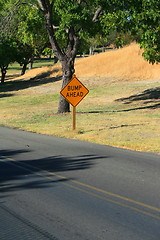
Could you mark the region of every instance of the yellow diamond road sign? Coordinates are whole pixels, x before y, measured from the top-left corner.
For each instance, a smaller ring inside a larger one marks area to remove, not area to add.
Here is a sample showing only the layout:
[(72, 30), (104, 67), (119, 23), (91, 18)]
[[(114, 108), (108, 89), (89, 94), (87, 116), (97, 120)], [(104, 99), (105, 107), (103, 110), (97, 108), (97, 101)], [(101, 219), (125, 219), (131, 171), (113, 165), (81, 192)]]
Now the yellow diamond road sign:
[(75, 75), (74, 75), (70, 82), (61, 90), (60, 94), (74, 107), (76, 107), (79, 103), (89, 92), (89, 90), (77, 79)]

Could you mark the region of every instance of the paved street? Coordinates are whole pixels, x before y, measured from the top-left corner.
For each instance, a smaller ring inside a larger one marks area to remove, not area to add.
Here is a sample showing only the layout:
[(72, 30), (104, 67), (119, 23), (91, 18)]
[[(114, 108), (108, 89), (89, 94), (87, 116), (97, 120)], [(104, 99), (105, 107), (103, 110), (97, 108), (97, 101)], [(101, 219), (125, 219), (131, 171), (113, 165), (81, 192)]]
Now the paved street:
[(25, 240), (31, 239), (78, 240), (103, 240), (107, 239), (112, 240), (160, 240), (160, 189), (159, 185), (160, 181), (160, 156), (151, 154), (142, 153), (110, 147), (101, 145), (66, 139), (36, 134), (0, 127), (0, 240), (22, 239)]

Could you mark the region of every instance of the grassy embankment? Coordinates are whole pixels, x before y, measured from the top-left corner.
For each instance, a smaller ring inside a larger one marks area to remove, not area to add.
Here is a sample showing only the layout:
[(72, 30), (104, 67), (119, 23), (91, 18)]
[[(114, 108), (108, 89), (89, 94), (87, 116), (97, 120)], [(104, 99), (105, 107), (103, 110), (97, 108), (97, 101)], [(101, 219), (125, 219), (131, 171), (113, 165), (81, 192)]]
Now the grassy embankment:
[[(0, 124), (6, 126), (19, 128), (34, 132), (88, 141), (141, 151), (160, 153), (160, 85), (159, 81), (155, 79), (139, 80), (135, 79), (133, 80), (125, 79), (121, 80), (116, 78), (110, 78), (98, 76), (81, 76), (79, 71), (77, 76), (91, 92), (86, 97), (77, 107), (77, 129), (72, 132), (71, 119), (71, 114), (56, 115), (59, 97), (59, 93), (61, 86), (59, 66), (57, 65), (53, 68), (49, 68), (51, 74), (47, 74), (48, 70), (44, 69), (31, 70), (23, 77), (8, 79), (4, 85), (0, 87)], [(9, 74), (14, 73), (11, 69)]]

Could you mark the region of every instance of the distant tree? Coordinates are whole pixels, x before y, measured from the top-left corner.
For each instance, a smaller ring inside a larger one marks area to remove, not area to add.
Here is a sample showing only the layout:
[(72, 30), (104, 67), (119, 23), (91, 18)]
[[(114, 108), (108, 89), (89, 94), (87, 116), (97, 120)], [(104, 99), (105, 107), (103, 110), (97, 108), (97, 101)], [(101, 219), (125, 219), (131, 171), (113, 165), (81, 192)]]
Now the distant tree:
[(25, 8), (22, 8), (20, 2), (18, 5), (17, 12), (15, 18), (16, 18), (18, 23), (17, 26), (16, 36), (17, 40), (27, 47), (27, 45), (30, 49), (31, 47), (34, 52), (33, 56), (39, 57), (42, 53), (42, 52), (48, 43), (49, 42), (42, 13), (37, 11), (35, 8), (31, 8), (30, 6), (26, 6)]
[(5, 80), (6, 73), (8, 68), (8, 65), (12, 63), (16, 60), (17, 54), (17, 46), (15, 42), (11, 39), (7, 39), (3, 38), (4, 39), (0, 39), (0, 60), (1, 76), (1, 83), (3, 84)]
[(42, 51), (42, 55), (46, 57), (51, 58), (52, 54), (52, 49), (47, 47), (43, 49), (45, 50)]
[[(18, 62), (22, 67), (21, 75), (25, 73), (27, 65), (33, 62), (34, 56), (40, 56), (43, 49), (45, 45), (49, 42), (47, 36), (43, 18), (41, 13), (37, 14), (37, 10), (27, 7), (21, 11), (21, 5), (19, 0), (1, 0), (0, 4), (3, 6), (0, 9), (0, 39), (8, 39), (8, 35), (15, 42), (17, 43), (17, 52), (14, 60)], [(4, 72), (3, 75), (4, 77)]]
[(31, 63), (34, 55), (34, 49), (30, 46), (26, 44), (23, 44), (19, 42), (17, 44), (16, 58), (15, 61), (19, 63), (22, 68), (21, 75), (24, 75), (26, 71), (27, 67), (28, 64)]
[[(31, 54), (31, 47), (25, 44), (21, 43), (20, 43), (17, 30), (18, 24), (17, 14), (18, 4), (19, 1), (7, 0), (1, 0), (2, 2), (2, 7), (0, 10), (0, 40), (1, 50), (0, 48), (1, 56), (0, 60), (1, 68), (1, 74), (2, 72), (1, 78), (1, 82), (4, 83), (5, 77), (8, 67), (9, 64), (16, 61), (20, 63), (23, 67), (22, 68), (22, 73), (24, 73), (26, 65), (26, 63), (29, 61), (27, 60)], [(33, 55), (33, 50), (32, 53)]]
[(15, 41), (14, 43), (11, 35), (12, 29), (10, 22), (11, 17), (12, 19), (12, 11), (9, 11), (8, 8), (9, 1), (1, 0), (0, 5), (0, 61), (1, 77), (1, 81), (2, 85), (4, 83), (7, 70), (10, 63), (14, 62), (16, 55), (16, 48)]
[(108, 45), (108, 35), (106, 38), (106, 35), (105, 37), (103, 33), (98, 33), (100, 34), (96, 34), (94, 37), (87, 39), (86, 40), (87, 44), (88, 42), (89, 48), (89, 55), (93, 55), (96, 52), (100, 52), (104, 51), (106, 45)]
[(115, 31), (111, 32), (108, 36), (108, 45), (112, 45), (116, 48), (120, 48), (131, 43), (132, 42), (136, 40), (136, 37), (129, 32), (122, 32), (122, 31), (120, 32)]
[(13, 24), (14, 20), (14, 15), (17, 10), (17, 0), (16, 2), (15, 0), (13, 5), (13, 0), (1, 0), (0, 3), (0, 38), (3, 38), (5, 36), (9, 36), (11, 37), (15, 29), (13, 28), (16, 26), (16, 22), (15, 25)]

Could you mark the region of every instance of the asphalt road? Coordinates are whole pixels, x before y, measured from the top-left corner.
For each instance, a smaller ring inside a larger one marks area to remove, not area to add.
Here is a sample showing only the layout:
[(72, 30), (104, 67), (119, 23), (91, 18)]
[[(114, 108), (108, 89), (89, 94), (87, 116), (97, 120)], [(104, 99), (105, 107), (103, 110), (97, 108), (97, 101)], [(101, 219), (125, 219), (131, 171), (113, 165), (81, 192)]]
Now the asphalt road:
[(58, 240), (160, 240), (160, 156), (126, 150), (95, 144), (42, 135), (0, 127), (0, 240), (7, 240), (51, 239)]

